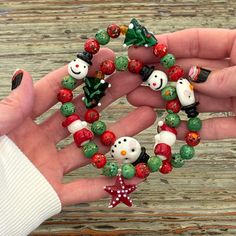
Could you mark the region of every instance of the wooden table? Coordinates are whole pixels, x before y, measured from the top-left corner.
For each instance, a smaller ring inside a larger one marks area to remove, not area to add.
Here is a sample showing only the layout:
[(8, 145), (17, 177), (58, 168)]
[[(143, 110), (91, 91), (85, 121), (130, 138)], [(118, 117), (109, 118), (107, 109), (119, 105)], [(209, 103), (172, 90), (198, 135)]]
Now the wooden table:
[[(2, 98), (10, 92), (10, 76), (16, 68), (23, 68), (31, 73), (35, 81), (50, 71), (65, 64), (73, 58), (76, 52), (82, 49), (85, 38), (94, 35), (98, 28), (104, 27), (113, 22), (120, 24), (124, 23), (128, 24), (132, 16), (138, 19), (153, 32), (162, 33), (193, 27), (204, 27), (235, 28), (236, 24), (235, 12), (236, 6), (236, 0), (189, 0), (185, 1), (177, 0), (144, 1), (138, 0), (122, 1), (118, 2), (109, 0), (100, 1), (84, 0), (79, 1), (75, 0), (66, 1), (50, 0), (32, 0), (28, 1), (14, 0), (0, 1), (0, 97)], [(61, 214), (50, 219), (33, 232), (32, 235), (136, 235), (173, 235), (177, 234), (188, 235), (213, 235), (218, 234), (227, 235), (236, 235), (236, 140), (210, 142), (204, 141), (197, 149), (196, 158), (190, 161), (182, 168), (174, 171), (169, 175), (152, 174), (146, 183), (139, 186), (139, 190), (132, 195), (135, 207), (129, 208), (121, 205), (113, 210), (107, 209), (108, 199), (93, 203), (78, 205), (64, 208)], [(115, 120), (123, 114), (131, 110), (131, 106), (122, 98), (103, 114), (104, 120)], [(155, 125), (137, 136), (148, 150), (152, 149)], [(80, 170), (75, 171), (66, 176), (66, 181), (77, 178), (81, 175), (90, 176), (95, 169), (87, 167)], [(119, 54), (123, 51), (119, 43), (114, 42), (111, 47)], [(224, 113), (218, 114), (201, 114), (202, 118), (219, 115), (224, 116), (229, 115)], [(177, 142), (176, 151), (182, 143)], [(64, 146), (65, 142), (59, 145)]]

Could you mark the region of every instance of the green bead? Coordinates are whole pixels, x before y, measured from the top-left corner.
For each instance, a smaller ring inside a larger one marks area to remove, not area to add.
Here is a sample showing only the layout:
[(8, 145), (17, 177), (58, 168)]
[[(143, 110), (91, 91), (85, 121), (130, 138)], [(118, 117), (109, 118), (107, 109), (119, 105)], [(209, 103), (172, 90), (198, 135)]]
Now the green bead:
[(135, 174), (136, 170), (135, 172), (135, 167), (131, 164), (123, 164), (122, 167), (122, 174), (124, 178), (129, 179), (133, 178)]
[(160, 157), (156, 156), (153, 156), (149, 158), (147, 164), (151, 171), (151, 172), (155, 172), (159, 170), (162, 165), (162, 159), (161, 161)]
[(197, 117), (193, 118), (190, 118), (187, 122), (187, 126), (190, 131), (199, 131), (202, 127), (202, 121)]
[(71, 76), (69, 75), (70, 76), (65, 76), (61, 83), (63, 88), (66, 88), (71, 90), (75, 89), (75, 88), (77, 84), (77, 80)]
[(188, 145), (183, 145), (180, 149), (180, 154), (182, 158), (187, 160), (192, 159), (195, 153), (195, 151), (193, 147)]
[(72, 115), (74, 112), (75, 114), (75, 107), (73, 103), (69, 102), (62, 104), (61, 108), (60, 109), (62, 115), (66, 117)]
[(98, 121), (100, 120), (96, 121), (92, 124), (91, 129), (94, 134), (98, 135), (102, 135), (106, 130), (106, 124), (102, 121)]
[(117, 163), (113, 162), (108, 162), (103, 168), (103, 175), (107, 176), (112, 177), (116, 176), (118, 172), (118, 167)]
[(115, 66), (117, 71), (123, 71), (127, 70), (128, 66), (128, 57), (126, 56), (117, 56), (115, 59)]
[(90, 158), (96, 153), (98, 152), (98, 146), (93, 142), (89, 142), (85, 144), (82, 148), (83, 152), (85, 156), (85, 157)]
[(178, 114), (174, 113), (170, 113), (165, 117), (165, 121), (166, 123), (169, 127), (173, 127), (175, 128), (179, 126), (181, 121), (181, 120)]
[(173, 66), (174, 66), (175, 62), (175, 58), (174, 55), (170, 54), (165, 55), (160, 61), (162, 65), (164, 68), (169, 68)]
[(161, 94), (164, 100), (168, 101), (173, 100), (177, 98), (177, 95), (176, 88), (172, 86), (166, 86), (161, 92)]
[(173, 154), (171, 160), (171, 165), (176, 168), (179, 168), (183, 166), (185, 162), (185, 161), (181, 156), (179, 153), (177, 154)]
[(104, 45), (108, 44), (110, 40), (110, 36), (108, 35), (107, 30), (103, 29), (101, 29), (96, 33), (95, 37), (99, 43), (99, 44)]

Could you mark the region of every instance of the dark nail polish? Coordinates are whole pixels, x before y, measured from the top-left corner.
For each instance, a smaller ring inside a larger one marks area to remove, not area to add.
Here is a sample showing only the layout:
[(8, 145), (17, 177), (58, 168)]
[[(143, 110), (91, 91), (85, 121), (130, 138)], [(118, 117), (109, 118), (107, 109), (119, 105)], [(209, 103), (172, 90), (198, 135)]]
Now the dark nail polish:
[(201, 83), (205, 82), (206, 81), (208, 77), (211, 72), (210, 70), (205, 69), (198, 66), (192, 66), (189, 71), (189, 78), (192, 82)]
[(12, 85), (11, 90), (13, 90), (17, 88), (21, 83), (23, 76), (23, 71), (21, 70), (17, 70), (14, 74), (12, 78)]

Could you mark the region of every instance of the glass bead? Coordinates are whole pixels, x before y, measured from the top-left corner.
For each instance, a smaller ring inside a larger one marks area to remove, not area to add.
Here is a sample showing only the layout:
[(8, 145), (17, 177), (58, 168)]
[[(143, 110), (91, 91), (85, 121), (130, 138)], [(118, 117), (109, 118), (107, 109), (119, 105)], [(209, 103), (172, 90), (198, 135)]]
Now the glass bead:
[(127, 163), (122, 165), (122, 171), (121, 169), (122, 173), (122, 176), (127, 179), (130, 179), (134, 177), (135, 173), (135, 167), (131, 164)]
[(181, 109), (181, 105), (178, 99), (174, 99), (174, 100), (167, 101), (166, 105), (166, 109), (168, 113), (178, 113)]
[(191, 131), (187, 133), (185, 139), (186, 143), (191, 146), (195, 146), (199, 144), (200, 142), (200, 137), (199, 133), (198, 133), (194, 131)]
[(111, 146), (115, 143), (116, 139), (116, 138), (115, 134), (111, 131), (108, 130), (104, 132), (100, 137), (101, 143), (105, 146)]
[(195, 151), (193, 147), (188, 145), (183, 145), (180, 149), (180, 154), (181, 158), (188, 160), (193, 158), (193, 157), (195, 153)]
[(115, 38), (119, 37), (120, 33), (120, 27), (119, 26), (115, 24), (112, 24), (108, 26), (107, 29), (108, 34), (111, 38)]
[(87, 109), (87, 110), (84, 117), (86, 122), (91, 123), (95, 122), (95, 121), (99, 120), (99, 112), (97, 110), (93, 109)]
[(126, 56), (117, 56), (115, 59), (115, 66), (117, 71), (123, 71), (127, 70), (128, 66), (128, 57)]
[(202, 127), (202, 121), (197, 117), (193, 118), (190, 118), (187, 122), (187, 126), (190, 131), (199, 131)]
[(107, 30), (103, 29), (101, 29), (96, 33), (95, 37), (99, 44), (104, 45), (108, 44), (110, 40), (110, 36), (108, 35)]
[(108, 60), (103, 61), (100, 66), (100, 69), (103, 74), (110, 75), (115, 71), (115, 64), (112, 60), (106, 59)]
[(69, 75), (70, 76), (65, 76), (61, 83), (63, 88), (66, 88), (71, 90), (75, 89), (77, 84), (77, 80), (71, 76)]
[(101, 135), (105, 132), (106, 128), (106, 124), (102, 121), (98, 121), (100, 120), (93, 122), (92, 126), (91, 127), (92, 132), (96, 135)]
[(118, 173), (118, 164), (114, 162), (108, 162), (103, 168), (103, 175), (110, 177), (115, 177)]
[(175, 168), (180, 168), (184, 165), (185, 161), (181, 156), (179, 153), (175, 153), (177, 154), (173, 154), (171, 160), (171, 165)]
[(160, 157), (156, 156), (153, 156), (149, 158), (147, 163), (149, 168), (150, 168), (151, 172), (157, 172), (155, 171), (159, 170), (162, 165), (162, 161)]
[(178, 114), (174, 113), (169, 113), (165, 118), (165, 122), (169, 127), (173, 127), (175, 128), (179, 126), (181, 122), (181, 120)]
[(95, 153), (92, 157), (91, 161), (92, 161), (93, 166), (94, 166), (99, 169), (104, 167), (106, 163), (107, 159), (106, 161), (106, 156), (103, 154), (99, 153)]
[(160, 59), (166, 55), (167, 53), (167, 46), (163, 44), (156, 44), (155, 46), (154, 44), (153, 51), (154, 55), (158, 58)]
[(161, 92), (161, 94), (164, 100), (168, 101), (173, 100), (177, 98), (177, 95), (176, 88), (172, 86), (166, 86)]
[(57, 95), (57, 97), (58, 101), (64, 103), (72, 101), (73, 97), (73, 94), (71, 90), (69, 89), (63, 88), (61, 89), (60, 89)]
[(160, 61), (162, 65), (164, 68), (169, 68), (173, 66), (174, 66), (175, 62), (175, 58), (174, 55), (170, 54), (165, 55)]
[(90, 141), (91, 142), (86, 143), (83, 147), (82, 149), (85, 156), (85, 157), (90, 158), (96, 153), (97, 153), (98, 149), (98, 147), (95, 143)]
[(160, 173), (165, 174), (167, 174), (171, 172), (172, 171), (172, 167), (171, 163), (170, 163), (167, 161), (163, 161), (162, 165), (163, 166), (159, 169)]
[(74, 112), (75, 114), (75, 107), (73, 103), (69, 102), (62, 104), (61, 108), (60, 109), (62, 115), (66, 117), (72, 115)]
[(141, 61), (137, 60), (130, 60), (128, 63), (128, 70), (133, 73), (138, 73), (136, 74), (140, 73), (140, 72), (143, 67), (143, 63)]
[(100, 47), (99, 43), (96, 39), (92, 38), (88, 38), (90, 39), (87, 39), (84, 45), (84, 50), (87, 52), (92, 53), (90, 54), (95, 54), (99, 51)]
[(184, 72), (183, 68), (179, 67), (181, 66), (175, 65), (171, 67), (167, 70), (168, 77), (170, 81), (175, 81), (176, 83), (176, 81), (184, 76)]
[(149, 173), (150, 175), (150, 170), (148, 166), (147, 167), (146, 163), (140, 163), (135, 166), (136, 172), (136, 177), (140, 178), (144, 178), (148, 177)]

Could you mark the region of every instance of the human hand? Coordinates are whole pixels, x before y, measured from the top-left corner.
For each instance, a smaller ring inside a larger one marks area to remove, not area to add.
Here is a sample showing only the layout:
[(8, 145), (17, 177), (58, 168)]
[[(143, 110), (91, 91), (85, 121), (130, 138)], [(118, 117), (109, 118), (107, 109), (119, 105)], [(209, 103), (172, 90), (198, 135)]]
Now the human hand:
[[(11, 92), (9, 96), (0, 102), (0, 135), (5, 134), (10, 137), (48, 181), (57, 193), (63, 206), (96, 200), (108, 195), (103, 189), (104, 186), (112, 184), (114, 180), (108, 178), (102, 177), (87, 179), (83, 178), (69, 183), (63, 184), (63, 176), (74, 169), (87, 165), (91, 162), (84, 156), (82, 151), (73, 143), (61, 150), (57, 150), (56, 145), (58, 142), (67, 137), (69, 133), (61, 124), (65, 118), (61, 115), (59, 111), (56, 112), (40, 124), (35, 124), (34, 119), (45, 112), (57, 103), (57, 94), (59, 90), (61, 81), (67, 73), (67, 65), (50, 73), (37, 82), (34, 87), (29, 72), (23, 71), (23, 78), (19, 86)], [(124, 136), (131, 136), (136, 134), (151, 125), (155, 119), (155, 114), (152, 108), (146, 107), (140, 107), (126, 115), (114, 124), (110, 124), (108, 128), (115, 133), (117, 137)], [(108, 80), (113, 86), (106, 91), (106, 96), (101, 99), (102, 106), (97, 109), (99, 112), (105, 108), (118, 98), (128, 93), (140, 84), (141, 80), (134, 79), (134, 75), (127, 72), (121, 72), (111, 76)], [(103, 60), (108, 59), (114, 59), (113, 52), (107, 49), (102, 49), (94, 56), (93, 65), (90, 69), (89, 75), (93, 75)], [(83, 95), (81, 94), (73, 101), (76, 106), (78, 115), (82, 117), (86, 110), (84, 104), (81, 99)], [(100, 144), (98, 139), (94, 140), (99, 145), (101, 153), (109, 150)], [(131, 183), (136, 183), (139, 181), (134, 178)], [(140, 118), (140, 122), (134, 122), (132, 121)], [(83, 82), (79, 81), (78, 86)]]
[[(205, 76), (206, 81), (201, 83), (193, 83), (196, 97), (196, 101), (200, 102), (198, 109), (199, 112), (231, 112), (236, 113), (236, 30), (220, 29), (189, 29), (181, 31), (157, 36), (158, 42), (167, 45), (168, 51), (176, 56), (176, 64), (181, 66), (187, 73), (192, 65), (196, 65), (212, 71), (207, 78)], [(219, 117), (207, 119), (203, 121), (203, 125), (200, 134), (202, 139), (213, 139), (236, 138), (236, 119), (234, 115), (227, 117)], [(161, 94), (150, 89), (149, 87), (140, 86), (127, 96), (129, 102), (135, 106), (148, 106), (158, 108), (165, 108), (165, 102), (161, 99)], [(129, 48), (129, 57), (132, 59), (137, 59), (142, 61), (146, 64), (153, 64), (159, 67), (157, 58), (153, 53), (151, 48)], [(187, 130), (185, 122), (181, 122), (181, 125), (178, 129), (178, 137), (183, 139)]]

